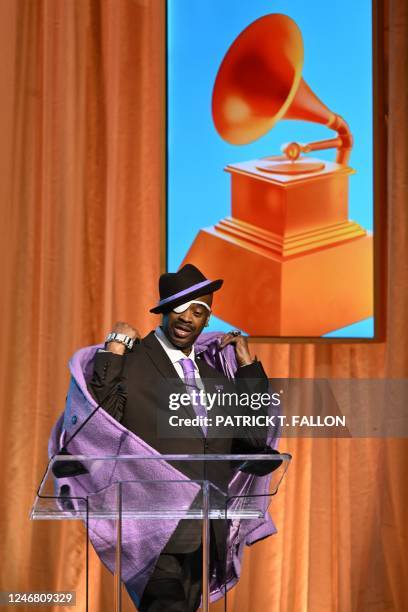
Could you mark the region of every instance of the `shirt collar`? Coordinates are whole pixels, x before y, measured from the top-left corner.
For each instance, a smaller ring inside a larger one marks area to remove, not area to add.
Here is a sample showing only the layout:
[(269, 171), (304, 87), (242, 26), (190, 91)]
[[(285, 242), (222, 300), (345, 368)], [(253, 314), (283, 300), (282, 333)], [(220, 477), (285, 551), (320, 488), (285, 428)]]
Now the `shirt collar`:
[(158, 340), (173, 364), (180, 361), (182, 359), (188, 358), (192, 360), (196, 369), (199, 369), (195, 361), (195, 350), (193, 345), (190, 353), (188, 356), (179, 349), (172, 344), (167, 337), (159, 325), (155, 330), (155, 335)]

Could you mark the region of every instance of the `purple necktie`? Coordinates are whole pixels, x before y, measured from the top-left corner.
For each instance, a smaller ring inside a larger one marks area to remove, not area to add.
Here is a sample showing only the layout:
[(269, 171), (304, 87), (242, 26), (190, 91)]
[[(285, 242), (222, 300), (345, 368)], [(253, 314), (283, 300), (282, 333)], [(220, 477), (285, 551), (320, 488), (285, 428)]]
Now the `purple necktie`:
[[(178, 361), (182, 366), (184, 377), (184, 381), (188, 391), (191, 395), (192, 390), (200, 391), (196, 381), (195, 372), (195, 364), (190, 358), (184, 358)], [(192, 401), (193, 408), (197, 416), (201, 416), (206, 417), (207, 413), (206, 407), (201, 403), (200, 396), (196, 395), (194, 404)], [(203, 424), (201, 428), (205, 437), (207, 434), (207, 427)]]

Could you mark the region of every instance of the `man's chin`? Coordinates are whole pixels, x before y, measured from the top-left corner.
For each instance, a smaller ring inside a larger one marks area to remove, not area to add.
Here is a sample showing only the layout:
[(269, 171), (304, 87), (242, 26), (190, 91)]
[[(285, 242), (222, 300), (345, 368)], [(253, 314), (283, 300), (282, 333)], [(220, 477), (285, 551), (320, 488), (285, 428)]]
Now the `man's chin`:
[(171, 339), (172, 344), (178, 348), (183, 349), (192, 347), (194, 341), (192, 341), (188, 339), (184, 340), (177, 338), (173, 336)]
[(170, 334), (170, 339), (172, 343), (173, 344), (178, 348), (185, 349), (193, 346), (195, 340), (195, 336), (191, 335), (187, 336), (183, 338), (177, 336), (173, 333)]

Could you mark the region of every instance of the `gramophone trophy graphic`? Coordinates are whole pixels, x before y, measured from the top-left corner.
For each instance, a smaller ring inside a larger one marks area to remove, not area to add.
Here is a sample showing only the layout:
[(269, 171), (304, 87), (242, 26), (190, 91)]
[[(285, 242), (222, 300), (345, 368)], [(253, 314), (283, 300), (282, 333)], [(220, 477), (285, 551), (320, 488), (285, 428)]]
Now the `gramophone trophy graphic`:
[[(214, 311), (218, 317), (254, 336), (319, 336), (371, 316), (373, 309), (372, 237), (363, 227), (348, 218), (348, 177), (356, 172), (348, 166), (353, 140), (349, 127), (344, 119), (327, 108), (302, 78), (303, 44), (301, 32), (293, 20), (284, 14), (270, 14), (260, 18), (243, 30), (229, 48), (220, 66), (213, 89), (212, 116), (218, 135), (233, 145), (245, 145), (268, 133), (280, 119), (307, 121), (325, 125), (337, 133), (330, 139), (304, 144), (293, 142), (282, 146), (282, 154), (228, 165), (225, 169), (231, 176), (231, 216), (199, 231), (183, 262), (194, 263), (211, 278), (224, 278), (223, 290), (217, 298)], [(335, 162), (326, 162), (303, 154), (330, 148), (337, 150)]]

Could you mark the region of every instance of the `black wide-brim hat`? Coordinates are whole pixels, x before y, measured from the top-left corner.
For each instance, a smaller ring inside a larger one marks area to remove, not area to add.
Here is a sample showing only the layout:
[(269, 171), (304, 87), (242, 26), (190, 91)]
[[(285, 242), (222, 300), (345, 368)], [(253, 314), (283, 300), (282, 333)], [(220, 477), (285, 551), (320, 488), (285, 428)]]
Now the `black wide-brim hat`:
[(166, 273), (161, 275), (159, 281), (159, 286), (160, 302), (149, 311), (156, 314), (172, 311), (172, 309), (193, 299), (217, 291), (223, 285), (223, 280), (219, 279), (212, 281), (206, 278), (198, 268), (191, 264), (186, 264), (178, 271), (174, 273)]

